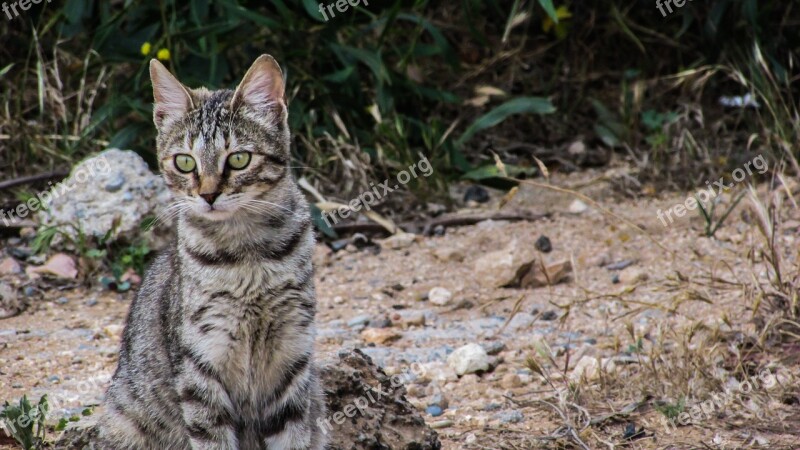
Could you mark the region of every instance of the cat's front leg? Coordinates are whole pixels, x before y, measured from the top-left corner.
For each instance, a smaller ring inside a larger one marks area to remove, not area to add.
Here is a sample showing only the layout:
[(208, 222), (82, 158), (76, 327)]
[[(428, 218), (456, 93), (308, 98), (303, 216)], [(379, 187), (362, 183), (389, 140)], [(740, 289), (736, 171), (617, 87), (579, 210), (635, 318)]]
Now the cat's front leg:
[(227, 394), (218, 382), (195, 376), (187, 376), (180, 381), (179, 386), (180, 405), (184, 421), (186, 433), (193, 450), (238, 450), (238, 445), (233, 414), (233, 409)]

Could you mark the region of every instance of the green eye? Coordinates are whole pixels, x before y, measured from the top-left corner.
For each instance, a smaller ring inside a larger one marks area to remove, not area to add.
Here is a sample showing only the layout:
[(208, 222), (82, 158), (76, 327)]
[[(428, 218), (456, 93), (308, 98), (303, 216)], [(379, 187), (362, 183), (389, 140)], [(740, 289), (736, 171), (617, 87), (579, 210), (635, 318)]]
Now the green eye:
[(189, 173), (195, 170), (196, 166), (195, 158), (185, 154), (177, 154), (174, 159), (174, 163), (178, 170), (184, 173)]
[(252, 155), (248, 152), (238, 152), (230, 155), (227, 160), (228, 165), (233, 169), (240, 170), (244, 169), (249, 163)]

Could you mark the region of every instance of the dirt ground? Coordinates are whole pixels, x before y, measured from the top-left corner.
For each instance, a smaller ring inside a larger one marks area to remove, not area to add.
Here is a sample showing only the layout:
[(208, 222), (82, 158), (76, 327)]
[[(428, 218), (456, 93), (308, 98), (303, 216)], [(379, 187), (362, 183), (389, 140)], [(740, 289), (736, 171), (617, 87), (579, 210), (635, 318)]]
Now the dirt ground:
[[(659, 193), (633, 200), (616, 196), (607, 180), (615, 173), (589, 172), (551, 179), (555, 186), (576, 186), (594, 180), (580, 190), (618, 217), (610, 216), (590, 203), (584, 211), (571, 195), (525, 186), (502, 210), (551, 214), (547, 219), (515, 222), (490, 221), (447, 230), (444, 236), (418, 238), (407, 246), (339, 250), (336, 254), (320, 243), (317, 255), (318, 351), (329, 356), (344, 348), (361, 348), (389, 373), (408, 373), (408, 399), (438, 431), (444, 449), (607, 448), (657, 449), (672, 448), (800, 448), (800, 415), (797, 410), (800, 348), (789, 339), (777, 343), (761, 330), (759, 317), (770, 317), (767, 258), (770, 254), (756, 226), (750, 200), (746, 197), (713, 238), (704, 237), (702, 216), (694, 210), (665, 227), (656, 214), (686, 200), (687, 193)], [(15, 401), (24, 394), (34, 399), (47, 392), (55, 400), (60, 414), (79, 414), (85, 406), (98, 404), (115, 363), (121, 329), (132, 294), (65, 286), (64, 290), (48, 289), (21, 315), (0, 321), (0, 400)], [(551, 253), (537, 253), (545, 265), (569, 260), (574, 268), (569, 279), (555, 285), (529, 289), (486, 287), (474, 262), (492, 251), (532, 246), (543, 234), (553, 243)], [(780, 252), (786, 274), (795, 271), (800, 214), (787, 198), (781, 211), (783, 225), (775, 234), (774, 248)], [(452, 350), (473, 342), (489, 350), (490, 370), (457, 377), (445, 362)], [(453, 297), (443, 305), (433, 304), (427, 294), (435, 287), (448, 289)], [(763, 382), (745, 391), (742, 374), (768, 374)], [(491, 202), (466, 213), (497, 211), (501, 195), (494, 195)], [(728, 391), (734, 394), (727, 402), (712, 405), (709, 401)], [(673, 426), (665, 418), (673, 412), (679, 417)], [(709, 408), (695, 415), (695, 408), (705, 403)], [(766, 185), (758, 193), (766, 199)], [(780, 187), (773, 195), (786, 195)]]

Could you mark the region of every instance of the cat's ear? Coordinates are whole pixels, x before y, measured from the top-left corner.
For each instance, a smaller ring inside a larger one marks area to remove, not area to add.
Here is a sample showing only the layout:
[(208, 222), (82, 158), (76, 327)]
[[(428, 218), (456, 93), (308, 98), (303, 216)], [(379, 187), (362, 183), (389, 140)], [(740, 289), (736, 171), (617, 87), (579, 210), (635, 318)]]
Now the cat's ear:
[(272, 56), (265, 54), (257, 58), (245, 75), (235, 91), (233, 99), (234, 110), (243, 105), (250, 106), (256, 110), (265, 112), (285, 105), (284, 95), (285, 89), (283, 74), (277, 62)]
[(171, 74), (167, 68), (156, 59), (152, 59), (150, 63), (150, 74), (155, 102), (154, 107), (154, 122), (157, 128), (162, 129), (167, 127), (171, 124), (185, 115), (193, 106), (191, 96), (187, 88), (182, 84)]

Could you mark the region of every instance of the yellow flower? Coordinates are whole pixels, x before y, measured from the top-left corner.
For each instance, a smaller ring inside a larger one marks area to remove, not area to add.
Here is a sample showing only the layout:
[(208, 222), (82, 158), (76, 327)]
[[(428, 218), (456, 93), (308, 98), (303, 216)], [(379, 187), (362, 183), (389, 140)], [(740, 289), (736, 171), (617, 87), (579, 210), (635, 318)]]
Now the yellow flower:
[(140, 52), (142, 55), (146, 56), (151, 53), (150, 52), (152, 47), (150, 43), (149, 42), (145, 42), (141, 45)]
[(164, 61), (169, 60), (170, 58), (170, 52), (167, 48), (163, 48), (158, 50), (157, 55), (157, 59)]
[[(556, 16), (559, 26), (562, 19), (568, 19), (572, 17), (572, 15), (567, 6), (562, 5), (556, 9)], [(545, 33), (549, 32), (556, 25), (550, 17), (549, 15), (543, 19), (542, 24), (542, 28)], [(556, 28), (556, 33), (559, 34), (558, 26)]]

